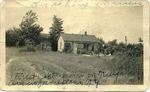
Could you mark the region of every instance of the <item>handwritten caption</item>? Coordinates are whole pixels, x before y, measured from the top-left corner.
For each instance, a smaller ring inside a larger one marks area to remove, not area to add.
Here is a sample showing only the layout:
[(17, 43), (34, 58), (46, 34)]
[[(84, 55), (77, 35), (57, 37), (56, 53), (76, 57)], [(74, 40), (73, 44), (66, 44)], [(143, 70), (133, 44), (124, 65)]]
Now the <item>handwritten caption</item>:
[(111, 73), (105, 72), (100, 70), (100, 71), (97, 72), (99, 73), (87, 73), (89, 74), (85, 73), (57, 73), (53, 72), (53, 73), (42, 74), (40, 75), (36, 73), (31, 74), (27, 73), (19, 72), (15, 74), (15, 75), (11, 77), (11, 79), (8, 83), (8, 85), (23, 85), (21, 86), (28, 85), (38, 85), (36, 86), (41, 87), (43, 85), (49, 85), (53, 84), (58, 85), (70, 84), (81, 85), (96, 85), (96, 89), (102, 82), (107, 81), (108, 78), (113, 78), (114, 82), (117, 82), (119, 75), (122, 75), (122, 73), (116, 72)]
[(25, 1), (30, 4), (25, 4), (25, 3), (20, 1), (16, 1), (17, 3), (22, 5), (24, 6), (35, 7), (39, 7), (43, 6), (45, 7), (58, 6), (73, 7), (84, 7), (82, 8), (87, 7), (103, 7), (108, 6), (106, 7), (111, 6), (142, 6), (142, 1), (140, 0), (32, 0), (32, 2), (29, 2)]

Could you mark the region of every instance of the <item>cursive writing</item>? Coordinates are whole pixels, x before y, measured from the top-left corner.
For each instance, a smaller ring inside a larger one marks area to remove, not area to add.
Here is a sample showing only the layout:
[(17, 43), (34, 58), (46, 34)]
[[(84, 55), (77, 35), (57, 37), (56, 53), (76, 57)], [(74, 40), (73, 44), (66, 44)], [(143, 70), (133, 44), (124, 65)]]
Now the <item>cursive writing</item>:
[(108, 78), (114, 78), (112, 79), (116, 82), (118, 78), (121, 73), (117, 72), (107, 72), (100, 70), (100, 71), (93, 73), (76, 73), (78, 72), (70, 73), (60, 73), (52, 72), (45, 74), (41, 74), (41, 75), (37, 73), (30, 74), (28, 73), (19, 72), (12, 76), (11, 77), (11, 78), (8, 83), (8, 85), (37, 85), (39, 87), (41, 87), (41, 85), (45, 85), (56, 84), (61, 85), (68, 84), (85, 85), (93, 85), (95, 84), (97, 89), (98, 85), (103, 84), (104, 79), (106, 82)]

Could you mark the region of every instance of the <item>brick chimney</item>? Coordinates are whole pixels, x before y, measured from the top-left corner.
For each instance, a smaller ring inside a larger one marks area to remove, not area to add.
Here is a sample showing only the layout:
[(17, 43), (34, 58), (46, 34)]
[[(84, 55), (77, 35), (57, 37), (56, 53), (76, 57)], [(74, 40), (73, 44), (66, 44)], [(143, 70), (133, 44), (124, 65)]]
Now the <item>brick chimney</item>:
[(87, 31), (85, 31), (85, 35), (87, 35)]

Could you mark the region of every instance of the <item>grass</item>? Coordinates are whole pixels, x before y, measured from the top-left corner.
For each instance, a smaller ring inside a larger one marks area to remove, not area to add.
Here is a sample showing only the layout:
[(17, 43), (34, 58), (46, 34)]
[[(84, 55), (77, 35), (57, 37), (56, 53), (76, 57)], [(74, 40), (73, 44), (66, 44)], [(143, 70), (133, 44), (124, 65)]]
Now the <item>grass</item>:
[[(115, 62), (121, 59), (115, 56), (103, 56), (99, 57), (95, 56), (87, 56), (64, 53), (62, 53), (49, 51), (47, 52), (43, 51), (27, 52), (20, 52), (22, 48), (17, 48), (13, 47), (11, 48), (6, 48), (6, 65), (7, 69), (6, 74), (7, 79), (6, 81), (8, 85), (31, 85), (40, 83), (43, 84), (73, 84), (88, 85), (92, 85), (97, 83), (100, 84), (139, 84), (143, 83), (141, 81), (139, 82), (137, 78), (134, 78), (137, 76), (131, 76), (124, 74), (115, 75), (116, 71), (113, 70), (111, 66), (115, 66)], [(105, 72), (105, 76), (100, 76), (99, 70), (100, 71)], [(43, 81), (41, 83), (40, 79), (41, 80)]]

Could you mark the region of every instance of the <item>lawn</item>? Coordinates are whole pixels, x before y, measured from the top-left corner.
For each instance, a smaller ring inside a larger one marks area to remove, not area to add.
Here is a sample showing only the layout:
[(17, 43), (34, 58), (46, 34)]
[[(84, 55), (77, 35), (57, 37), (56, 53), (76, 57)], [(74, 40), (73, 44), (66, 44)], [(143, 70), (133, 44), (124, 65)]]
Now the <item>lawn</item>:
[(50, 51), (37, 51), (33, 52), (21, 51), (22, 48), (17, 48), (13, 47), (9, 48), (7, 46), (6, 51), (6, 81), (8, 85), (29, 85), (46, 84), (44, 85), (53, 84), (75, 84), (84, 85), (107, 84), (141, 84), (142, 82), (138, 80), (135, 76), (130, 76), (126, 74), (119, 73), (113, 70), (111, 66), (115, 66), (115, 62), (120, 60), (121, 61), (119, 57), (113, 56), (99, 56), (101, 57), (95, 56), (90, 56), (78, 55), (66, 53), (62, 53)]

